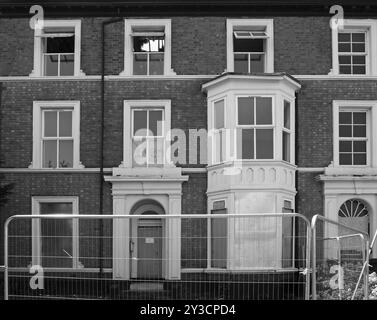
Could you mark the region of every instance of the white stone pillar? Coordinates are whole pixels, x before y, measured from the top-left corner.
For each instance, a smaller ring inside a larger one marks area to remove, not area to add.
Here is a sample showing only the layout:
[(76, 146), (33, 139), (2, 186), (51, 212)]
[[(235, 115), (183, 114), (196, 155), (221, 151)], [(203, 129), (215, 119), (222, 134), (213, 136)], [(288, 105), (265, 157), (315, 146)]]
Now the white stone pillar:
[[(337, 197), (332, 195), (325, 195), (325, 217), (334, 221), (338, 221)], [(322, 244), (324, 252), (324, 259), (337, 259), (338, 253), (338, 244), (336, 240), (325, 240), (323, 241), (318, 241), (317, 246)], [(339, 233), (338, 226), (325, 222), (319, 222), (317, 225), (317, 235), (322, 236), (318, 231), (323, 227), (323, 238), (336, 237)]]
[[(121, 279), (128, 280), (130, 277), (130, 270), (129, 247), (129, 230), (130, 223), (129, 219), (121, 219), (114, 219), (113, 222), (113, 279)], [(126, 210), (126, 195), (113, 195), (113, 215), (123, 215), (130, 214)]]
[[(181, 275), (181, 219), (177, 218), (168, 218), (166, 224), (166, 230), (168, 253), (167, 262), (167, 279), (171, 280), (180, 279)], [(168, 214), (174, 215), (181, 214), (181, 194), (169, 194), (169, 210)]]

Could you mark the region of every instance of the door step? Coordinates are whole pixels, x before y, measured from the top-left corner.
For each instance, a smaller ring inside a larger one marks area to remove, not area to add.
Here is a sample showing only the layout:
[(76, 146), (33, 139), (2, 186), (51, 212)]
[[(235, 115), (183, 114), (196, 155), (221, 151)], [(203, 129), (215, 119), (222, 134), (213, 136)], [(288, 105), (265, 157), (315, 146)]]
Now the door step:
[(129, 291), (136, 292), (143, 292), (160, 291), (164, 291), (163, 284), (164, 283), (154, 282), (134, 282), (130, 284), (130, 286)]

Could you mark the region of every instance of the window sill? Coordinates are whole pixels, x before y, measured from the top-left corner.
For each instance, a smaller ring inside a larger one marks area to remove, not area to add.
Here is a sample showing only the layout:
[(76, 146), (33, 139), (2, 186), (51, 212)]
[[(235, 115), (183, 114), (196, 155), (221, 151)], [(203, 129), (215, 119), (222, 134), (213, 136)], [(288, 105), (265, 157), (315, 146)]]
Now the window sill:
[(325, 175), (328, 176), (372, 176), (377, 175), (377, 169), (376, 167), (366, 166), (332, 166), (334, 167), (329, 167), (325, 168)]

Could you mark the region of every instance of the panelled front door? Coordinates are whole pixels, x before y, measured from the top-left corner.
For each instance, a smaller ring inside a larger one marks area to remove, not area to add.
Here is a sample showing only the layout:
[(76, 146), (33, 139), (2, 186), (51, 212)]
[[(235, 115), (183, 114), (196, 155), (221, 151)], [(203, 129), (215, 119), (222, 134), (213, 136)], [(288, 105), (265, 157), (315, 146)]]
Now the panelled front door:
[(162, 279), (162, 225), (138, 225), (137, 232), (137, 277), (140, 279)]

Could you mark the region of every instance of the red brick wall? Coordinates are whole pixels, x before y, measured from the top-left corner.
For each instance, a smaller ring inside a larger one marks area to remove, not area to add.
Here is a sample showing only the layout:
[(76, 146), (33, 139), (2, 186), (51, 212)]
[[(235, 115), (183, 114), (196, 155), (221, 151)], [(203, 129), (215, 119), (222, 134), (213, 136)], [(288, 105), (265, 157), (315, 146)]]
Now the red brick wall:
[[(2, 90), (0, 115), (0, 167), (26, 168), (32, 160), (32, 115), (33, 101), (46, 100), (79, 100), (81, 112), (80, 125), (80, 160), (87, 167), (98, 167), (100, 159), (99, 143), (100, 135), (100, 81), (17, 81), (0, 83)], [(202, 80), (189, 80), (187, 81), (116, 81), (106, 82), (105, 123), (105, 138), (104, 142), (105, 166), (110, 167), (118, 166), (123, 158), (123, 101), (130, 99), (170, 99), (172, 107), (171, 112), (171, 127), (185, 130), (188, 137), (188, 129), (198, 129), (207, 127), (207, 114), (206, 97), (201, 91)], [(187, 163), (189, 156), (187, 151)]]
[[(328, 17), (274, 17), (274, 39), (275, 71), (282, 71), (294, 74), (327, 74), (331, 68), (331, 36)], [(172, 68), (179, 74), (221, 74), (226, 68), (226, 17), (167, 17), (172, 19)], [(33, 30), (29, 29), (29, 19), (0, 19), (0, 76), (26, 76), (30, 74), (33, 68)], [(88, 75), (99, 75), (101, 71), (101, 22), (106, 19), (100, 18), (82, 18), (81, 58), (81, 69)], [(106, 73), (118, 75), (124, 69), (124, 21), (106, 26)], [(242, 18), (254, 18), (246, 16)]]
[[(31, 200), (33, 196), (75, 196), (79, 197), (79, 210), (80, 214), (100, 214), (99, 209), (99, 186), (100, 178), (99, 173), (5, 173), (2, 178), (1, 183), (14, 183), (14, 187), (11, 194), (8, 198), (8, 202), (0, 209), (0, 222), (2, 227), (7, 218), (12, 215), (31, 214)], [(207, 185), (206, 174), (195, 174), (189, 174), (189, 180), (183, 183), (182, 189), (182, 214), (201, 214), (206, 213), (206, 191)], [(205, 243), (204, 238), (206, 234), (206, 224), (196, 223), (193, 224), (187, 220), (184, 220), (183, 235), (189, 237), (194, 237), (202, 236), (204, 239), (197, 241), (203, 246)], [(104, 214), (111, 214), (113, 211), (112, 206), (111, 183), (104, 183)], [(81, 228), (80, 233), (91, 232), (91, 237), (95, 229), (93, 226), (94, 221), (87, 222), (88, 227), (86, 231)], [(0, 265), (3, 261), (3, 241), (0, 241)], [(94, 249), (81, 247), (82, 254), (87, 256), (88, 250)], [(192, 243), (188, 243), (187, 250), (192, 250), (196, 248)], [(0, 239), (3, 239), (3, 228), (0, 228)], [(83, 221), (82, 226), (86, 225)], [(105, 223), (106, 226), (110, 224)]]
[(298, 138), (298, 151), (296, 155), (296, 162), (299, 167), (324, 167), (329, 165), (333, 157), (333, 155), (332, 100), (377, 100), (377, 81), (332, 80), (326, 81), (321, 80), (319, 81), (302, 81), (302, 87), (298, 95), (297, 104), (298, 122), (298, 128), (297, 132)]

